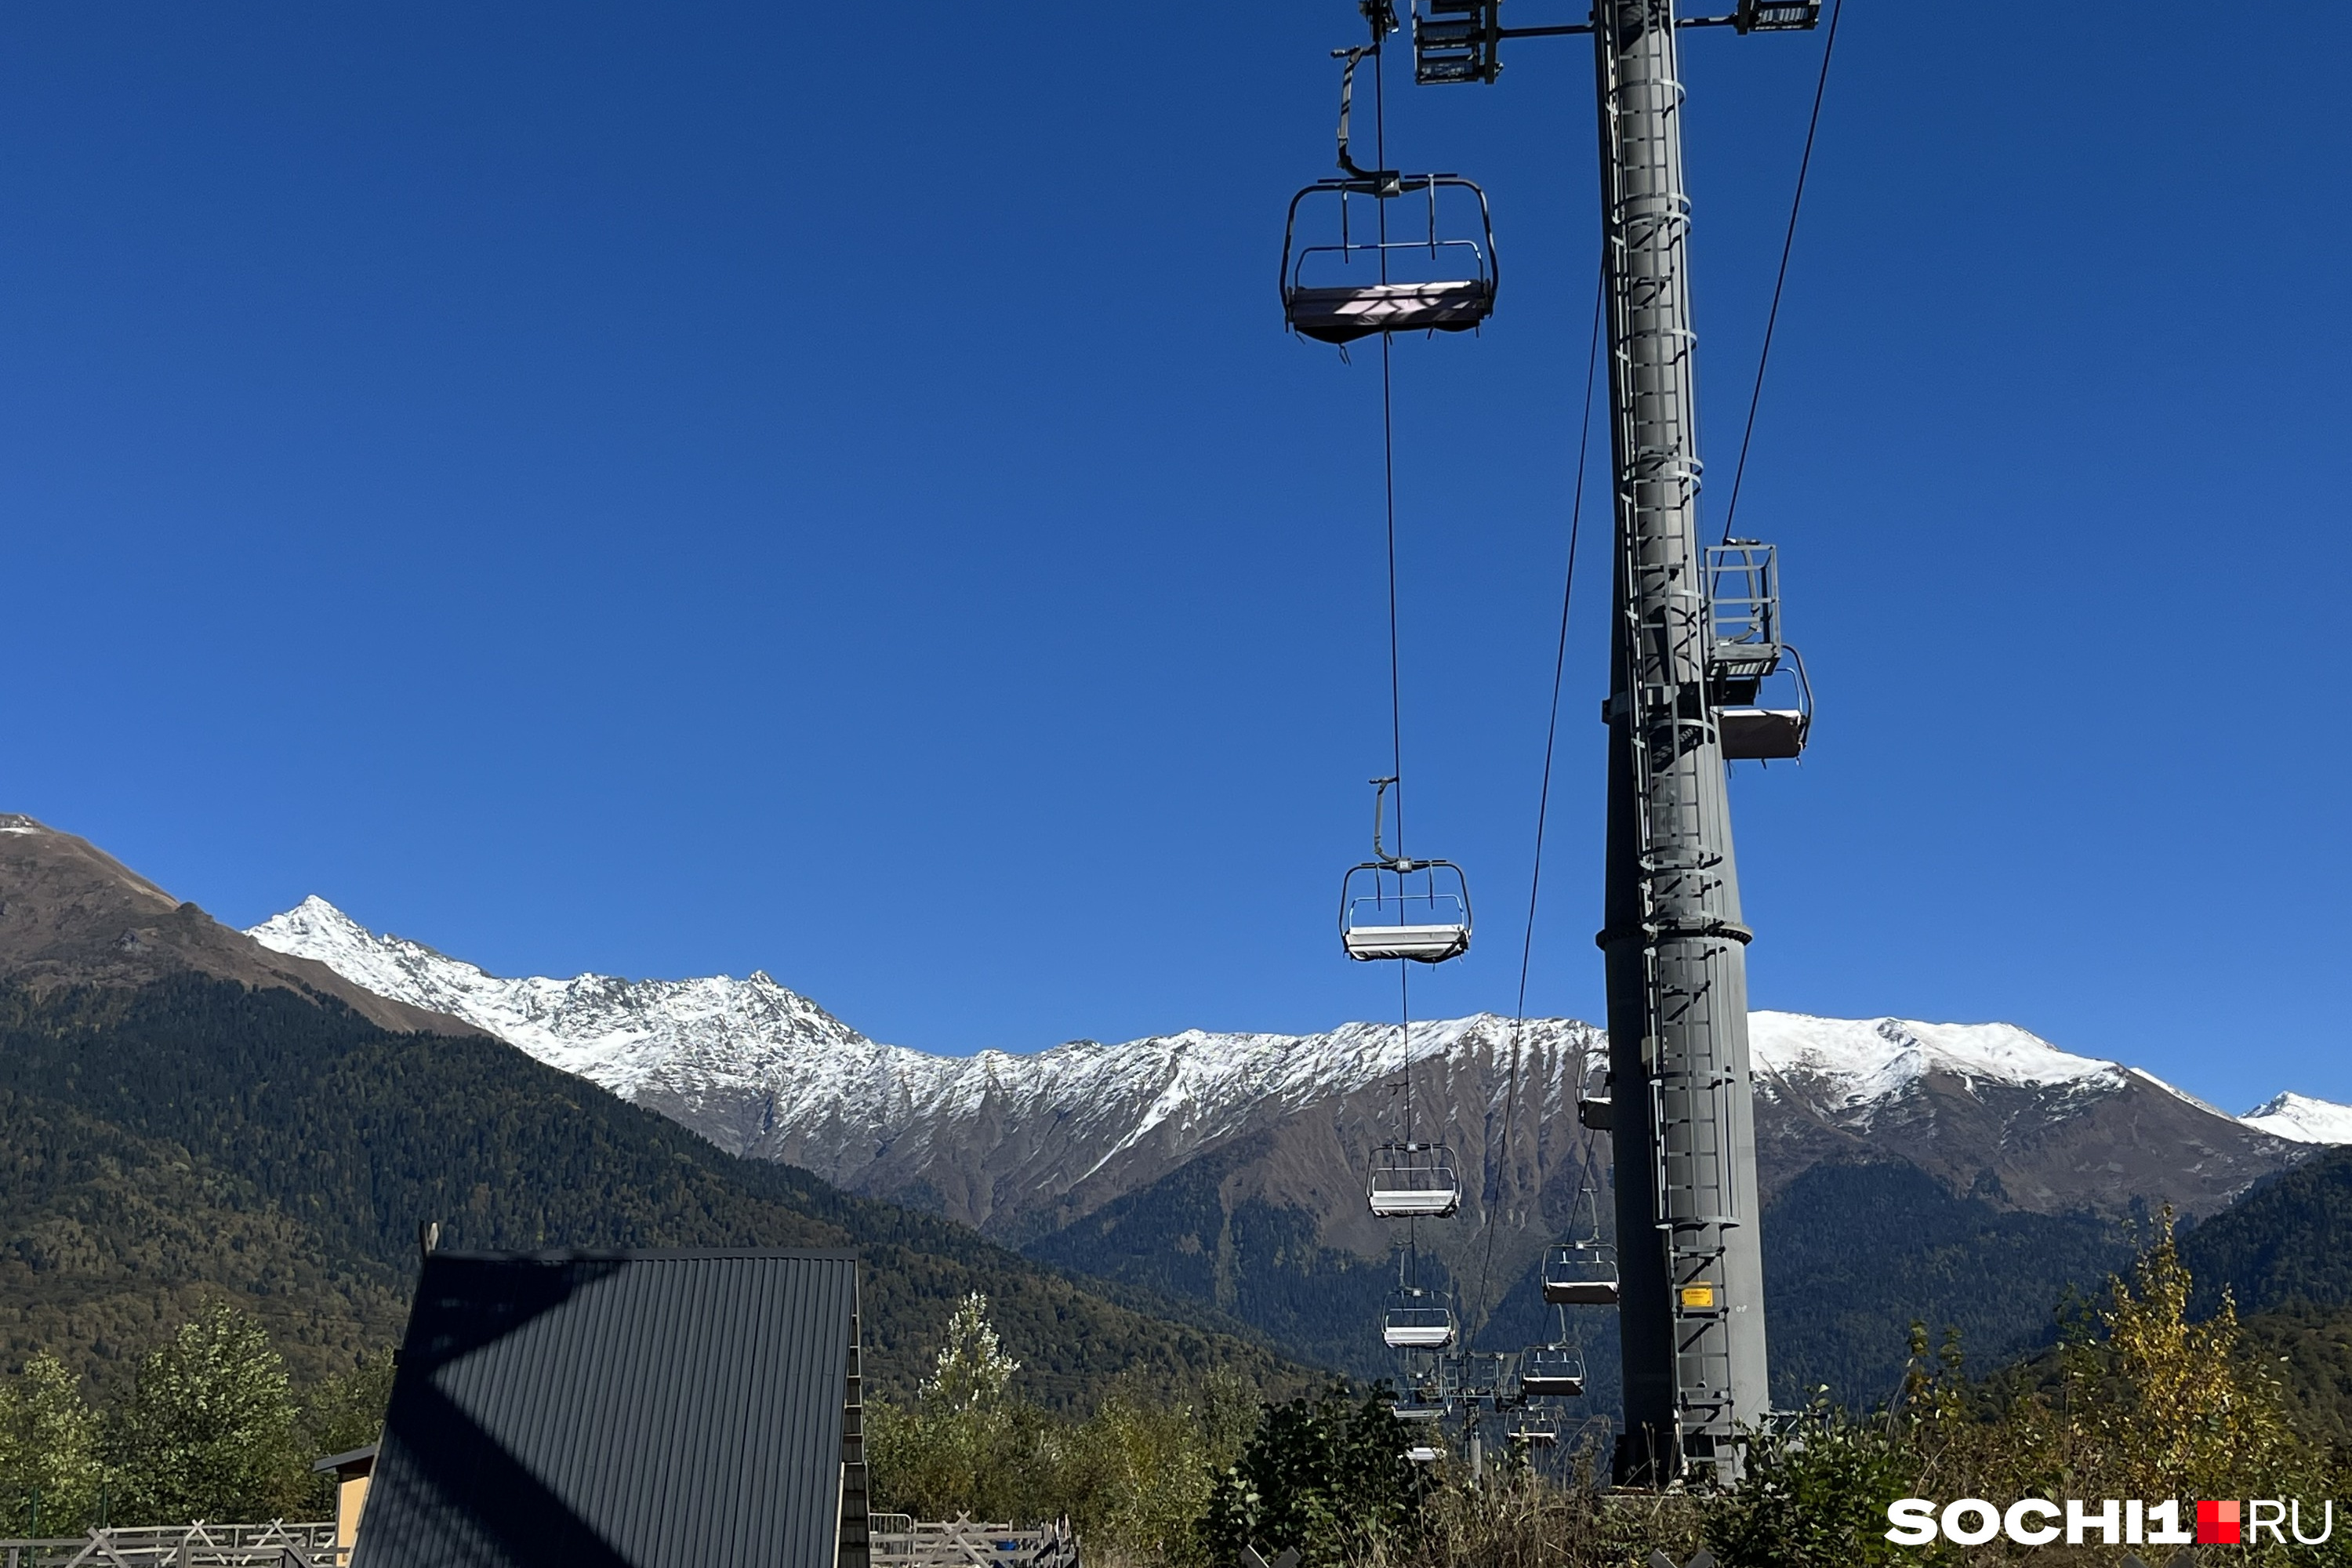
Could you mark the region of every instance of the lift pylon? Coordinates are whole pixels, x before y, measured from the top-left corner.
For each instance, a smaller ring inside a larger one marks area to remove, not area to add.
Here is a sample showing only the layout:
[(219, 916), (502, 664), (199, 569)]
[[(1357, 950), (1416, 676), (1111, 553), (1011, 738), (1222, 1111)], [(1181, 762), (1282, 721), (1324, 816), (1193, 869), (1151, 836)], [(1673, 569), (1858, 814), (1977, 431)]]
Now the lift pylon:
[(1758, 700), (1759, 682), (1779, 666), (1777, 636), (1720, 638), (1711, 590), (1728, 570), (1756, 563), (1756, 555), (1711, 556), (1702, 540), (1687, 242), (1691, 208), (1684, 180), (1678, 34), (1685, 26), (1726, 26), (1741, 33), (1807, 30), (1819, 21), (1821, 0), (1738, 0), (1729, 14), (1677, 18), (1674, 0), (1595, 0), (1584, 20), (1552, 26), (1503, 26), (1501, 0), (1416, 0), (1416, 79), (1424, 82), (1494, 81), (1503, 39), (1547, 34), (1591, 34), (1596, 67), (1615, 522), (1604, 930), (1612, 1093), (1604, 1113), (1614, 1150), (1625, 1427), (1615, 1466), (1620, 1483), (1651, 1485), (1737, 1477), (1738, 1431), (1762, 1423), (1769, 1406), (1745, 973), (1745, 944), (1725, 773), (1726, 756), (1793, 756), (1810, 722), (1810, 699), (1774, 708)]
[(1711, 615), (1704, 581), (1686, 242), (1690, 210), (1683, 176), (1678, 43), (1672, 0), (1640, 0), (1595, 7), (1616, 526), (1605, 921), (1601, 935), (1608, 989), (1619, 1237), (1653, 1238), (1620, 1256), (1626, 1433), (1616, 1468), (1622, 1479), (1656, 1483), (1696, 1472), (1724, 1479), (1737, 1473), (1736, 1436), (1769, 1413), (1748, 1027), (1745, 946), (1718, 718), (1708, 696)]

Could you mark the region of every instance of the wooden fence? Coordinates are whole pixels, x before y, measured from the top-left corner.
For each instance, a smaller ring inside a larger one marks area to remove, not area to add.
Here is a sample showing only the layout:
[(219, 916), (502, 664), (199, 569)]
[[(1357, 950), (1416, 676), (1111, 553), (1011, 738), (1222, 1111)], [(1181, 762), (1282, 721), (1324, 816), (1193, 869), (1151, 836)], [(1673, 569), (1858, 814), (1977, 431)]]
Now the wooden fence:
[[(2170, 1559), (2166, 1568), (2198, 1568), (2196, 1557), (2185, 1547)], [(1703, 1549), (1679, 1568), (1718, 1568), (1713, 1555)], [(1646, 1568), (1678, 1568), (1673, 1559), (1662, 1551), (1653, 1551)], [(2136, 1553), (2126, 1553), (2118, 1568), (2149, 1568), (2147, 1564)]]
[[(333, 1522), (274, 1522), (263, 1525), (195, 1525), (97, 1530), (85, 1537), (0, 1541), (0, 1568), (344, 1568), (349, 1553), (336, 1546)], [(1081, 1568), (1076, 1539), (1066, 1521), (1029, 1530), (959, 1516), (949, 1522), (918, 1521), (908, 1516), (878, 1513), (871, 1516), (872, 1568)]]
[(1019, 1529), (1008, 1524), (976, 1521), (962, 1514), (949, 1522), (915, 1521), (910, 1516), (878, 1513), (870, 1516), (872, 1568), (1079, 1568), (1078, 1543), (1066, 1521), (1041, 1529)]
[(175, 1526), (100, 1529), (78, 1538), (0, 1541), (0, 1568), (341, 1568), (349, 1554), (336, 1546), (333, 1522), (273, 1522), (255, 1525), (194, 1524)]

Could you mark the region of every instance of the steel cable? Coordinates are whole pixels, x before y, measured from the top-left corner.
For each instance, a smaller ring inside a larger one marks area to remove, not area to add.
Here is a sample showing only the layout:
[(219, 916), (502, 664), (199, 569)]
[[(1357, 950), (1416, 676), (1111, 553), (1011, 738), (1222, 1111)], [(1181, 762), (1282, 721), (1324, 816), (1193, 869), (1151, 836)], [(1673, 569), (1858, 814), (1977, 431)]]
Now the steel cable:
[(1731, 537), (1745, 472), (1797, 230), (1843, 7), (1843, 0), (1833, 0), (1813, 101), (1768, 318), (1723, 525), (1723, 539), (1727, 542)]
[[(1498, 1203), (1508, 1171), (1509, 1143), (1515, 1121), (1528, 984), (1531, 966), (1532, 939), (1538, 898), (1561, 694), (1586, 483), (1594, 391), (1602, 324), (1606, 270), (1595, 289), (1571, 511), (1571, 525), (1559, 617), (1525, 928), (1511, 1040), (1505, 1114), (1498, 1146), (1494, 1199)], [(1476, 1310), (1471, 1320), (1470, 1334), (1481, 1332), (1489, 1299), (1496, 1226), (1492, 1201), (1484, 1218), (1486, 1233)]]
[[(1392, 353), (1391, 334), (1381, 333), (1381, 372), (1388, 624), (1391, 683), (1391, 776), (1395, 779), (1397, 838), (1395, 855), (1400, 859), (1406, 858), (1402, 756), (1401, 665), (1392, 405)], [(1399, 963), (1404, 1143), (1409, 1166), (1414, 1129), (1410, 1028), (1409, 964)], [(1378, 15), (1367, 12), (1373, 28), (1371, 53), (1374, 63), (1375, 169), (1385, 170), (1385, 59)], [(1375, 195), (1377, 257), (1380, 281), (1387, 282), (1387, 210), (1384, 198)], [(1409, 1218), (1405, 1267), (1406, 1289), (1418, 1290), (1418, 1218)]]

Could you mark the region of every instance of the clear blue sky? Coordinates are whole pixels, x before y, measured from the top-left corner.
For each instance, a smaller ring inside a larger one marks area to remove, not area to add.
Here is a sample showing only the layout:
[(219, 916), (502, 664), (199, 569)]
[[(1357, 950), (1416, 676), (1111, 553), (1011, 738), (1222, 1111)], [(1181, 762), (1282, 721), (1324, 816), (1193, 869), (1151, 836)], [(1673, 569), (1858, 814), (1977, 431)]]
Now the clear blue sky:
[[(772, 973), (877, 1037), (952, 1052), (1204, 1026), (1298, 1030), (1393, 1014), (1393, 973), (1343, 961), (1330, 922), (1387, 751), (1374, 363), (1285, 338), (1272, 292), (1284, 201), (1330, 167), (1336, 46), (1358, 34), (1347, 0), (1157, 8), (1046, 2), (1017, 6), (71, 5), (0, 16), (0, 499), (7, 707), (0, 803), (88, 836), (224, 919), (247, 924), (317, 891), (360, 917), (506, 973)], [(1838, 1015), (2015, 1020), (2077, 1050), (2127, 1058), (2237, 1109), (2285, 1086), (2347, 1100), (2345, 574), (2350, 8), (2305, 5), (2050, 6), (2002, 17), (1851, 0), (1740, 521), (1784, 545), (1790, 626), (1813, 668), (1822, 717), (1807, 762), (1736, 783), (1758, 1004)], [(1492, 194), (1506, 276), (1488, 331), (1398, 348), (1407, 758), (1412, 847), (1468, 866), (1484, 918), (1473, 957), (1417, 988), (1422, 1014), (1512, 1006), (1596, 237), (1588, 46), (1519, 43), (1497, 87), (1414, 89), (1391, 74), (1395, 161), (1472, 174)], [(1712, 505), (1725, 495), (1822, 39), (1721, 32), (1687, 37), (1695, 265)], [(1531, 1007), (1596, 1016), (1602, 662), (1597, 552), (1578, 611)]]

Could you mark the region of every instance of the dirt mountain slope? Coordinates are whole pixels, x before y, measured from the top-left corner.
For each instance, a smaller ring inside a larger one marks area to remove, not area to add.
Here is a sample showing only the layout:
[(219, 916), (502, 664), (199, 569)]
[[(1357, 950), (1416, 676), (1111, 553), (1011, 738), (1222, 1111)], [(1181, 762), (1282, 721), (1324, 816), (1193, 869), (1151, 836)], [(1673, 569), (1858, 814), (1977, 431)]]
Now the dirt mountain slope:
[(341, 977), (322, 963), (269, 951), (242, 932), (217, 922), (194, 903), (183, 902), (79, 837), (62, 833), (22, 814), (0, 814), (0, 975), (44, 991), (79, 984), (128, 988), (188, 972), (235, 981), (255, 989), (287, 989), (315, 999), (332, 997), (377, 1026), (399, 1032), (472, 1035), (482, 1031), (459, 1020), (377, 994)]

